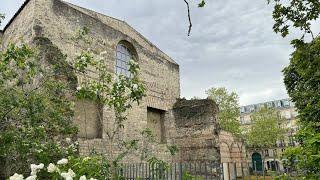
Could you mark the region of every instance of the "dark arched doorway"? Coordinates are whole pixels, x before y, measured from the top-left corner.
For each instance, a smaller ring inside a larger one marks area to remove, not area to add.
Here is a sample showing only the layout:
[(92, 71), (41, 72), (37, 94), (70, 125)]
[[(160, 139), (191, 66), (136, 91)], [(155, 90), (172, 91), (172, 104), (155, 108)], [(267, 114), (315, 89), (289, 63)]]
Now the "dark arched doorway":
[(260, 154), (256, 152), (252, 154), (252, 164), (253, 170), (260, 171), (262, 171), (262, 159)]

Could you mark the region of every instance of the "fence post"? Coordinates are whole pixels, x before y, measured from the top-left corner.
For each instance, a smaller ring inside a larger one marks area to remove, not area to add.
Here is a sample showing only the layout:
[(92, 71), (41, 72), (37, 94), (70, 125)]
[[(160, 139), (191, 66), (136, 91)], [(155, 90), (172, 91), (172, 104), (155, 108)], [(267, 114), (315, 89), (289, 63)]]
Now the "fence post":
[[(194, 175), (197, 176), (197, 162), (194, 162)], [(192, 168), (193, 168), (193, 167), (192, 166)]]
[(182, 178), (183, 172), (182, 172), (183, 170), (182, 166), (182, 162), (180, 162), (179, 165), (179, 179), (182, 180)]
[(250, 169), (252, 164), (249, 162), (247, 162), (247, 169), (249, 177), (249, 180), (251, 180), (251, 174)]
[(262, 160), (262, 170), (263, 176), (263, 180), (265, 180), (265, 169), (264, 160)]
[[(219, 176), (221, 180), (221, 177), (222, 177), (222, 180), (224, 180), (224, 163), (222, 163), (220, 166), (221, 167), (221, 172), (219, 172)], [(222, 176), (221, 176), (222, 175)]]
[(237, 171), (236, 162), (234, 160), (233, 164), (233, 167), (234, 171), (233, 169), (234, 173), (234, 180), (238, 179), (237, 178)]
[(241, 172), (242, 180), (244, 180), (244, 172), (243, 167), (243, 163), (242, 160), (240, 165), (241, 167)]
[(205, 169), (205, 180), (207, 180), (207, 173), (208, 175), (207, 169), (207, 165), (205, 161), (204, 165), (205, 167), (204, 171)]
[(228, 169), (227, 167), (228, 171), (228, 180), (231, 180), (231, 176), (230, 165), (228, 161), (227, 165)]
[(174, 176), (174, 180), (176, 180), (177, 174), (177, 169), (176, 171), (177, 168), (176, 167), (177, 165), (175, 161), (174, 166), (174, 173), (175, 171)]
[(149, 162), (148, 166), (149, 172), (148, 170), (149, 176), (147, 176), (151, 179), (152, 179), (151, 174), (151, 166)]
[(256, 180), (258, 180), (258, 175), (256, 165), (256, 161), (254, 161), (254, 169), (256, 177)]

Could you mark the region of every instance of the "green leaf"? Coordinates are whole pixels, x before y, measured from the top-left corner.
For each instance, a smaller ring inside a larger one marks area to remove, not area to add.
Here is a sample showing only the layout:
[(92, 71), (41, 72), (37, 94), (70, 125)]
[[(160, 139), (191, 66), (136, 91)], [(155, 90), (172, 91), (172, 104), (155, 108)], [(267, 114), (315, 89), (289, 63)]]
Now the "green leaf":
[(205, 0), (200, 0), (202, 1), (198, 4), (198, 8), (199, 6), (200, 8), (204, 7), (206, 3)]

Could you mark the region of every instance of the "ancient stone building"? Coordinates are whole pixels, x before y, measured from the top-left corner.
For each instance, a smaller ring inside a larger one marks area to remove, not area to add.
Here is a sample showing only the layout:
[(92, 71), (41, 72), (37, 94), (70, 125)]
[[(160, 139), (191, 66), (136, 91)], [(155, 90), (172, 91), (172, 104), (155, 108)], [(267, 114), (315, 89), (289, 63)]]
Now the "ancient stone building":
[[(156, 136), (157, 145), (152, 148), (161, 159), (180, 161), (213, 161), (220, 162), (218, 135), (219, 130), (216, 117), (218, 110), (217, 105), (211, 100), (189, 100), (180, 99), (180, 88), (179, 65), (173, 60), (125, 22), (60, 0), (27, 0), (1, 32), (1, 49), (5, 49), (9, 43), (25, 43), (38, 46), (44, 56), (51, 64), (58, 63), (52, 57), (66, 55), (66, 62), (72, 61), (77, 53), (90, 48), (97, 54), (105, 50), (106, 62), (109, 68), (109, 73), (115, 75), (119, 73), (126, 74), (128, 69), (125, 64), (130, 57), (135, 57), (141, 68), (140, 77), (147, 87), (147, 95), (140, 104), (133, 107), (129, 113), (122, 136), (127, 137), (139, 137), (141, 130), (147, 127), (153, 130)], [(106, 136), (104, 129), (108, 127), (114, 118), (114, 115), (110, 109), (104, 107), (101, 113), (96, 105), (89, 101), (77, 101), (75, 107), (75, 122), (79, 128), (80, 154), (88, 154), (93, 150), (104, 153)], [(71, 38), (77, 30), (85, 27), (89, 29), (90, 44), (85, 42), (76, 42)], [(178, 155), (172, 159), (167, 150), (167, 145), (177, 144), (180, 150)], [(139, 161), (139, 156), (132, 156), (130, 160)], [(98, 114), (103, 116), (102, 124), (97, 118)]]

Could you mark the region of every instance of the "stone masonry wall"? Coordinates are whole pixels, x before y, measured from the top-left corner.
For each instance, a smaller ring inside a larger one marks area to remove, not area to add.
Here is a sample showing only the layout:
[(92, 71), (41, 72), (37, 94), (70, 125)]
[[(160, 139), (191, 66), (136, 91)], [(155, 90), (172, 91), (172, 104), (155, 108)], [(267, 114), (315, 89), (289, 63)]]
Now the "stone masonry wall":
[(173, 109), (173, 114), (175, 125), (175, 136), (172, 137), (174, 142), (180, 148), (179, 154), (178, 161), (211, 161), (220, 162), (219, 148), (218, 139), (218, 133), (219, 131), (217, 119), (218, 108), (214, 101), (208, 99), (196, 100), (188, 100), (182, 99), (177, 101)]
[(34, 2), (29, 2), (15, 18), (11, 24), (7, 27), (3, 33), (2, 41), (1, 44), (0, 49), (3, 49), (7, 47), (9, 43), (18, 43), (16, 44), (23, 43), (31, 43), (32, 39), (33, 26), (34, 18)]
[[(49, 38), (52, 43), (60, 49), (62, 53), (67, 55), (67, 61), (72, 61), (76, 54), (89, 48), (93, 50), (97, 54), (106, 50), (106, 62), (109, 67), (109, 73), (115, 74), (115, 56), (117, 44), (121, 41), (125, 41), (132, 44), (137, 54), (139, 63), (141, 70), (140, 77), (147, 87), (147, 96), (141, 103), (130, 110), (125, 126), (131, 129), (125, 128), (121, 135), (125, 138), (139, 137), (142, 130), (147, 127), (147, 107), (151, 107), (157, 109), (167, 111), (172, 108), (175, 101), (180, 96), (179, 67), (175, 62), (148, 41), (124, 22), (63, 2), (59, 0), (31, 0), (35, 5), (34, 27), (33, 28), (35, 36)], [(104, 128), (102, 135), (103, 139), (80, 139), (81, 154), (88, 154), (91, 150), (102, 151), (105, 147), (105, 143), (98, 143), (106, 139), (105, 128), (112, 126), (114, 116), (111, 109), (104, 108), (103, 113), (103, 123), (102, 128)], [(91, 44), (84, 42), (75, 42), (70, 38), (75, 35), (76, 30), (87, 26), (90, 30), (89, 36), (92, 42)], [(90, 122), (95, 121), (94, 118), (88, 118), (87, 126), (89, 131), (94, 129), (95, 124)], [(156, 148), (153, 148), (157, 151), (164, 150), (167, 145), (163, 144)], [(81, 121), (81, 115), (82, 111), (76, 111), (76, 118), (79, 117), (76, 121)], [(98, 111), (92, 106), (87, 106), (87, 111), (92, 112)], [(98, 132), (91, 132), (92, 135)], [(134, 160), (138, 160), (133, 157)]]

